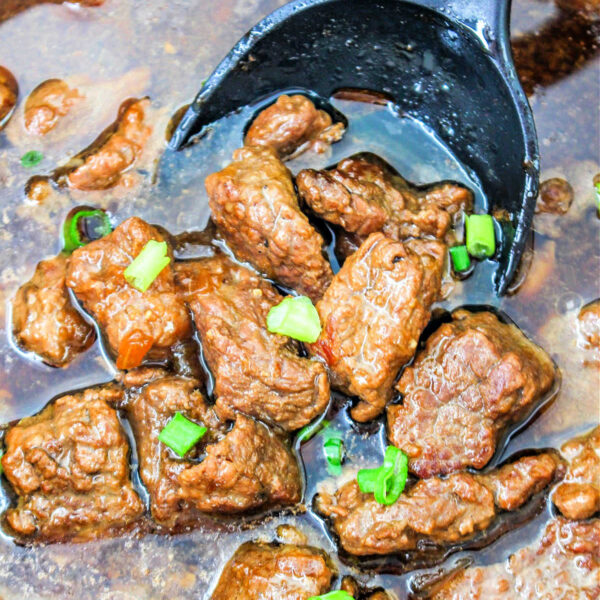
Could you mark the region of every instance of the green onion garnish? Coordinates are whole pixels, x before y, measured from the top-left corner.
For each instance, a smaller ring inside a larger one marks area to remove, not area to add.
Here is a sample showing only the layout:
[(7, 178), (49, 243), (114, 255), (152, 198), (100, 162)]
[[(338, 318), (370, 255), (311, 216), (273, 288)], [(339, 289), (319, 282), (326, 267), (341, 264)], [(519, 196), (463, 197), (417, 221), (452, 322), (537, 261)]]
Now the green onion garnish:
[(102, 210), (82, 210), (77, 212), (71, 217), (66, 220), (63, 228), (64, 244), (64, 248), (67, 252), (71, 252), (77, 248), (85, 245), (91, 241), (99, 239), (107, 235), (113, 230), (108, 215)]
[(297, 435), (297, 442), (303, 443), (311, 439), (320, 431), (326, 428), (330, 425), (330, 421), (324, 419), (324, 420), (317, 423), (310, 423), (302, 428)]
[(317, 341), (321, 331), (321, 326), (319, 316), (316, 309), (309, 298), (305, 296), (298, 296), (296, 297), (288, 296), (277, 305), (272, 307), (269, 312), (267, 318), (267, 328), (270, 332), (288, 336), (294, 339), (304, 342), (313, 343)]
[(600, 182), (598, 182), (596, 183), (595, 184), (596, 197), (597, 203), (597, 209), (600, 214)]
[(26, 168), (31, 168), (36, 166), (42, 161), (44, 157), (41, 151), (33, 150), (27, 152), (23, 154), (20, 160), (22, 166)]
[(390, 505), (394, 503), (399, 497), (404, 489), (408, 474), (408, 459), (406, 454), (394, 446), (389, 446), (386, 450), (384, 460), (384, 464), (380, 471), (375, 484), (374, 495), (375, 499), (379, 504)]
[(310, 597), (308, 600), (354, 600), (354, 597), (346, 591), (339, 590), (337, 591), (333, 591), (323, 595), (315, 596)]
[(463, 272), (469, 269), (471, 264), (467, 249), (465, 245), (458, 246), (452, 247), (449, 250), (451, 256), (454, 272)]
[(168, 249), (166, 242), (159, 242), (155, 240), (149, 240), (138, 255), (124, 271), (124, 277), (132, 286), (142, 292), (146, 291), (158, 276), (163, 269), (169, 264), (171, 258), (167, 255)]
[(177, 412), (167, 425), (163, 428), (158, 437), (160, 441), (169, 447), (181, 457), (184, 457), (187, 452), (203, 437), (207, 430), (206, 427), (200, 426), (186, 418), (181, 413)]
[(466, 238), (466, 246), (469, 254), (476, 258), (482, 258), (491, 257), (495, 254), (496, 248), (494, 221), (491, 215), (475, 215), (465, 216)]
[(363, 493), (374, 493), (375, 499), (378, 503), (386, 505), (393, 504), (399, 497), (404, 489), (408, 474), (408, 459), (405, 453), (393, 446), (389, 446), (385, 453), (383, 466), (376, 468), (359, 470), (357, 474), (357, 479), (360, 491)]
[(341, 474), (341, 466), (344, 452), (343, 441), (340, 437), (331, 437), (324, 442), (324, 452), (328, 465), (328, 469), (333, 475), (337, 475)]

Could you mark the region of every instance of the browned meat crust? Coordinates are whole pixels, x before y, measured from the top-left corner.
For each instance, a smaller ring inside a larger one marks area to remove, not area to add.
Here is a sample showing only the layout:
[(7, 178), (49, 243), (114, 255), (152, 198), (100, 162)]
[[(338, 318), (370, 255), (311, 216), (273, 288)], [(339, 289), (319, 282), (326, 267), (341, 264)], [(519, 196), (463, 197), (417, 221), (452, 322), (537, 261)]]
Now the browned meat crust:
[(244, 142), (246, 146), (266, 146), (274, 149), (281, 159), (291, 158), (311, 149), (319, 153), (324, 152), (331, 144), (340, 140), (345, 132), (343, 123), (332, 124), (332, 119), (327, 112), (317, 109), (312, 101), (301, 95), (281, 95), (276, 102), (262, 111), (255, 119), (248, 130)]
[[(140, 475), (150, 494), (152, 515), (161, 524), (170, 527), (191, 521), (201, 512), (214, 513), (237, 513), (262, 508), (295, 504), (300, 500), (301, 488), (299, 469), (296, 460), (283, 440), (263, 425), (241, 415), (237, 419), (232, 430), (227, 432), (212, 410), (208, 408), (201, 393), (196, 389), (198, 382), (175, 377), (153, 381), (131, 397), (128, 408), (140, 459)], [(158, 435), (176, 412), (181, 412), (184, 416), (210, 429), (197, 448), (181, 459), (157, 439)], [(199, 463), (202, 453), (207, 454)]]
[(138, 366), (144, 358), (161, 358), (167, 355), (170, 347), (179, 340), (186, 338), (191, 333), (191, 324), (188, 312), (183, 301), (176, 292), (172, 263), (164, 268), (145, 293), (140, 292), (125, 280), (124, 271), (149, 240), (165, 241), (159, 231), (137, 217), (132, 217), (121, 224), (109, 235), (73, 251), (67, 271), (67, 284), (105, 332), (110, 347), (117, 357), (117, 366), (125, 370)]
[(42, 83), (33, 90), (26, 100), (24, 117), (26, 130), (31, 134), (41, 136), (46, 134), (56, 126), (61, 118), (68, 114), (71, 109), (82, 97), (77, 90), (70, 88), (66, 82), (58, 79), (51, 79)]
[(578, 317), (579, 345), (586, 350), (594, 350), (600, 359), (600, 299), (596, 299), (585, 306), (580, 311)]
[(278, 545), (252, 542), (241, 545), (225, 567), (210, 599), (217, 600), (306, 600), (310, 597), (328, 592), (334, 574), (328, 563), (328, 559), (322, 551), (308, 546)]
[(600, 596), (600, 520), (585, 522), (571, 522), (560, 518), (549, 521), (540, 542), (521, 549), (511, 556), (507, 562), (483, 567), (473, 567), (459, 572), (434, 593), (433, 600), (518, 600), (537, 600), (541, 598), (556, 600), (594, 600)]
[(14, 76), (9, 70), (2, 66), (0, 66), (0, 130), (5, 126), (9, 119), (16, 104), (18, 95), (18, 84)]
[(586, 435), (571, 440), (562, 446), (561, 453), (569, 464), (564, 481), (554, 492), (553, 501), (564, 516), (570, 519), (585, 519), (591, 517), (600, 510), (600, 425)]
[(147, 119), (150, 102), (147, 98), (128, 100), (121, 105), (117, 119), (114, 124), (106, 130), (86, 149), (69, 161), (67, 165), (58, 169), (54, 177), (62, 181), (62, 176), (66, 174), (66, 182), (70, 187), (81, 190), (99, 190), (111, 187), (118, 183), (122, 173), (131, 166), (141, 155), (145, 145), (152, 131), (152, 127), (148, 125)]
[[(401, 367), (408, 362), (415, 352), (418, 340), (429, 319), (431, 302), (440, 291), (433, 286), (441, 279), (441, 264), (408, 251), (401, 242), (394, 241), (379, 233), (370, 235), (355, 254), (348, 258), (317, 306), (323, 327), (319, 340), (309, 348), (312, 353), (319, 356), (329, 365), (332, 384), (346, 393), (360, 397), (360, 402), (352, 411), (353, 418), (359, 421), (367, 421), (379, 415), (391, 396), (393, 382)], [(439, 272), (432, 276), (428, 270)]]
[(433, 478), (420, 480), (391, 505), (378, 504), (372, 494), (362, 494), (355, 480), (348, 482), (333, 495), (322, 493), (317, 497), (317, 511), (329, 518), (344, 550), (355, 555), (387, 554), (416, 549), (421, 539), (444, 546), (470, 539), (490, 525), (500, 510), (516, 510), (532, 496), (546, 487), (562, 467), (552, 453), (522, 458), (486, 475), (476, 475), (465, 472), (454, 474), (446, 478)]
[(278, 425), (287, 430), (295, 430), (307, 424), (324, 411), (329, 401), (329, 384), (326, 371), (322, 363), (297, 356), (297, 349), (287, 337), (269, 333), (266, 328), (266, 317), (271, 307), (283, 299), (272, 286), (248, 269), (234, 263), (223, 255), (203, 260), (183, 263), (176, 266), (178, 286), (183, 292), (193, 312), (196, 325), (201, 337), (204, 354), (215, 379), (216, 410), (222, 419), (233, 419), (237, 411)]
[(453, 219), (463, 212), (471, 210), (473, 205), (473, 195), (467, 188), (453, 183), (442, 183), (423, 189), (416, 188), (398, 176), (394, 176), (381, 165), (362, 157), (351, 157), (340, 162), (334, 169), (319, 171), (309, 169), (301, 171), (298, 175), (296, 181), (300, 196), (314, 212), (326, 220), (362, 237), (380, 230), (393, 239), (427, 236), (443, 239), (449, 229)]
[(322, 296), (332, 277), (331, 267), (323, 255), (323, 238), (310, 224), (306, 216), (300, 211), (289, 171), (270, 148), (246, 147), (235, 151), (232, 163), (221, 171), (208, 176), (205, 182), (213, 219), (232, 250), (239, 259), (250, 262), (262, 273), (299, 292), (308, 296), (315, 301)]
[(68, 258), (60, 253), (57, 257), (39, 262), (31, 280), (19, 288), (13, 303), (12, 313), (13, 331), (17, 344), (27, 351), (37, 354), (46, 362), (54, 366), (66, 366), (78, 355), (83, 352), (94, 342), (95, 336), (93, 327), (87, 323), (72, 304), (65, 283)]
[(390, 442), (408, 453), (411, 471), (421, 477), (451, 473), (467, 467), (483, 468), (494, 454), (498, 440), (508, 426), (520, 422), (552, 387), (555, 375), (554, 365), (548, 355), (524, 336), (516, 326), (503, 324), (490, 312), (471, 313), (460, 309), (454, 313), (452, 322), (442, 325), (428, 340), (425, 349), (419, 353), (414, 363), (404, 371), (397, 387), (402, 396), (402, 403), (388, 407), (388, 435)]
[(121, 394), (115, 387), (91, 388), (77, 394), (60, 397), (36, 416), (24, 419), (9, 429), (5, 438), (6, 452), (1, 460), (4, 472), (19, 498), (17, 507), (9, 509), (6, 516), (9, 525), (18, 535), (31, 537), (38, 541), (87, 540), (130, 525), (140, 517), (144, 508), (129, 479), (129, 446), (116, 412), (109, 404), (117, 402)]

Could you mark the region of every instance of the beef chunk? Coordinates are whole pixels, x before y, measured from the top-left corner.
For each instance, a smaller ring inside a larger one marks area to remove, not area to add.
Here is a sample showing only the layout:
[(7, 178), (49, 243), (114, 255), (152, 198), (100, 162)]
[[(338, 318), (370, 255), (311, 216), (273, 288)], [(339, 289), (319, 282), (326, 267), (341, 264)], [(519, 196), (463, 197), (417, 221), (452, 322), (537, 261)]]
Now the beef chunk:
[(282, 545), (251, 542), (241, 545), (225, 567), (210, 599), (215, 600), (307, 600), (311, 597), (328, 592), (334, 575), (325, 554), (320, 550), (308, 546)]
[(234, 151), (234, 162), (221, 171), (210, 175), (205, 179), (213, 218), (224, 238), (239, 259), (252, 263), (259, 271), (283, 284), (315, 300), (319, 299), (332, 278), (331, 268), (323, 254), (323, 240), (299, 208), (290, 173), (271, 148), (247, 147)]
[(14, 336), (17, 344), (27, 351), (37, 354), (46, 362), (54, 366), (65, 366), (92, 344), (95, 338), (93, 327), (88, 324), (72, 304), (65, 283), (68, 258), (61, 253), (57, 257), (40, 262), (37, 266), (33, 278), (19, 289), (13, 303), (12, 315)]
[(150, 104), (148, 98), (137, 100), (128, 100), (121, 105), (116, 122), (106, 130), (87, 148), (69, 162), (65, 168), (61, 168), (56, 175), (60, 177), (66, 171), (66, 182), (70, 187), (81, 190), (99, 190), (111, 187), (118, 183), (123, 172), (132, 166), (141, 155), (152, 129), (147, 122), (147, 115)]
[(183, 291), (193, 312), (196, 325), (201, 337), (205, 357), (215, 378), (216, 409), (221, 419), (233, 419), (236, 411), (276, 424), (287, 430), (295, 430), (307, 424), (324, 411), (329, 401), (329, 382), (324, 366), (319, 362), (300, 357), (289, 338), (267, 332), (266, 317), (271, 307), (283, 299), (270, 284), (249, 270), (221, 255), (213, 258), (179, 264), (176, 268), (179, 289)]
[(140, 292), (125, 280), (124, 271), (149, 240), (163, 241), (163, 237), (156, 229), (137, 217), (132, 217), (121, 224), (109, 235), (78, 249), (72, 254), (67, 273), (67, 284), (105, 332), (110, 349), (117, 355), (117, 368), (128, 369), (138, 366), (146, 358), (163, 358), (168, 354), (169, 348), (179, 340), (188, 336), (192, 330), (189, 315), (182, 299), (177, 295), (172, 264), (164, 268), (146, 292)]
[(539, 195), (536, 206), (536, 213), (542, 213), (565, 214), (572, 203), (574, 196), (574, 192), (572, 187), (566, 180), (559, 178), (552, 178), (543, 182), (540, 186)]
[(494, 455), (499, 438), (508, 426), (521, 422), (551, 388), (554, 380), (555, 369), (549, 356), (524, 336), (516, 326), (503, 324), (490, 312), (470, 313), (464, 310), (453, 312), (453, 321), (442, 325), (428, 340), (425, 349), (418, 354), (414, 363), (405, 370), (397, 386), (402, 395), (402, 403), (387, 407), (389, 442), (408, 453), (411, 471), (421, 477), (451, 473), (469, 466), (483, 468)]
[(579, 345), (583, 348), (593, 350), (600, 352), (600, 299), (597, 299), (583, 307), (580, 311), (578, 317), (579, 339)]
[(360, 236), (364, 236), (380, 230), (393, 239), (404, 239), (411, 237), (431, 236), (441, 239), (446, 235), (454, 218), (462, 212), (472, 209), (473, 201), (472, 193), (462, 186), (452, 183), (437, 184), (423, 189), (412, 186), (399, 176), (394, 176), (382, 161), (360, 155), (341, 161), (334, 169), (319, 171), (309, 169), (299, 172), (296, 182), (300, 196), (314, 212), (326, 220)]
[(345, 130), (343, 123), (332, 124), (332, 119), (327, 112), (317, 109), (311, 100), (301, 95), (288, 96), (284, 94), (278, 98), (276, 102), (261, 112), (252, 123), (246, 135), (244, 142), (246, 146), (266, 146), (274, 149), (281, 159), (291, 158), (311, 149), (321, 153), (325, 151), (329, 145), (338, 141), (342, 138)]
[(446, 478), (433, 478), (420, 480), (391, 505), (378, 504), (372, 494), (361, 494), (357, 481), (348, 482), (333, 495), (322, 493), (317, 497), (317, 510), (323, 515), (332, 519), (333, 528), (344, 550), (355, 555), (389, 554), (418, 548), (421, 539), (443, 546), (467, 540), (490, 525), (500, 510), (515, 510), (552, 481), (560, 467), (558, 459), (553, 454), (543, 454), (536, 456), (523, 458), (485, 475), (476, 475), (466, 472), (454, 474)]
[(18, 92), (18, 84), (12, 73), (4, 67), (0, 66), (0, 130), (5, 126), (9, 119), (17, 102)]
[[(300, 476), (296, 461), (285, 443), (263, 425), (240, 415), (228, 433), (197, 389), (198, 382), (176, 377), (168, 377), (153, 381), (133, 394), (127, 406), (138, 450), (141, 478), (149, 492), (152, 515), (157, 522), (170, 527), (188, 522), (197, 517), (198, 511), (213, 513), (235, 513), (269, 506), (294, 504), (300, 500)], [(182, 459), (157, 439), (159, 434), (176, 412), (180, 412), (189, 419), (207, 427), (208, 431), (196, 448)]]
[(553, 501), (563, 515), (571, 519), (586, 519), (600, 511), (600, 425), (586, 435), (573, 439), (562, 446), (561, 453), (569, 464), (566, 476), (563, 483), (556, 490), (553, 496)]
[(391, 396), (393, 382), (400, 368), (412, 358), (417, 346), (418, 339), (429, 319), (431, 302), (438, 292), (431, 287), (440, 277), (428, 275), (428, 269), (441, 269), (441, 265), (422, 260), (419, 256), (408, 251), (402, 243), (391, 240), (380, 233), (370, 235), (355, 254), (346, 261), (317, 307), (323, 327), (319, 340), (310, 347), (311, 352), (321, 357), (328, 364), (333, 385), (348, 394), (358, 396), (361, 402), (352, 410), (352, 417), (359, 421), (368, 421), (380, 413)]
[(432, 594), (433, 600), (513, 600), (536, 600), (544, 598), (555, 600), (595, 599), (600, 596), (600, 520), (585, 522), (571, 522), (560, 518), (549, 521), (540, 541), (530, 546), (524, 547), (511, 556), (508, 561), (483, 567), (472, 567), (457, 573)]
[(31, 537), (39, 541), (80, 540), (93, 538), (133, 523), (143, 512), (143, 504), (134, 490), (129, 479), (129, 446), (115, 410), (109, 405), (119, 400), (121, 393), (114, 387), (88, 389), (80, 393), (60, 397), (36, 416), (24, 419), (8, 430), (5, 439), (6, 452), (2, 458), (2, 466), (5, 474), (19, 498), (17, 507), (9, 509), (6, 515), (8, 524), (18, 535)]
[(46, 134), (56, 126), (61, 118), (68, 114), (71, 109), (82, 97), (77, 90), (70, 87), (65, 81), (57, 79), (51, 79), (44, 82), (34, 89), (26, 100), (24, 117), (26, 130), (31, 134), (41, 136)]

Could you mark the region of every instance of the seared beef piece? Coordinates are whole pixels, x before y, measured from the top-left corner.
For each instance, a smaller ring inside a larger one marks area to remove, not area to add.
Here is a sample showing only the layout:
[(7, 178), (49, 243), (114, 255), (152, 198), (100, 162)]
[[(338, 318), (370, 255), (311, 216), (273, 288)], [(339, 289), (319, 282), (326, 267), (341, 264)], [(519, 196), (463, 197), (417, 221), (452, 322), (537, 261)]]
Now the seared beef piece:
[(4, 67), (0, 66), (0, 130), (5, 126), (16, 104), (18, 95), (18, 84), (12, 73)]
[(574, 192), (572, 187), (566, 180), (559, 178), (552, 178), (543, 182), (540, 186), (539, 195), (536, 206), (536, 213), (542, 213), (565, 214), (568, 210), (574, 198)]
[(266, 146), (275, 150), (280, 158), (284, 159), (299, 155), (307, 150), (312, 149), (320, 153), (324, 152), (331, 144), (341, 140), (345, 130), (343, 123), (332, 124), (332, 119), (328, 113), (315, 107), (312, 101), (301, 95), (288, 96), (283, 95), (278, 98), (276, 102), (262, 111), (252, 123), (246, 135), (244, 142), (246, 146)]
[[(294, 504), (300, 500), (300, 477), (296, 460), (284, 442), (263, 425), (240, 415), (231, 431), (227, 431), (197, 389), (198, 382), (176, 377), (170, 377), (152, 381), (140, 390), (132, 393), (127, 407), (137, 445), (141, 477), (150, 495), (152, 517), (161, 524), (170, 527), (188, 522), (197, 516), (198, 511), (216, 513), (235, 513), (269, 506)], [(158, 436), (176, 412), (180, 412), (189, 419), (209, 429), (197, 447), (182, 459), (158, 440)], [(207, 455), (199, 463), (202, 452)]]
[(129, 479), (129, 446), (116, 412), (110, 405), (120, 401), (121, 392), (115, 387), (99, 387), (60, 397), (35, 416), (24, 419), (8, 430), (5, 439), (6, 452), (2, 458), (2, 466), (5, 474), (19, 498), (17, 507), (9, 509), (6, 514), (7, 522), (17, 535), (30, 537), (38, 541), (83, 540), (91, 539), (132, 524), (143, 512), (144, 508)]
[(433, 593), (432, 600), (537, 600), (541, 599), (564, 600), (593, 600), (600, 597), (600, 520), (585, 522), (573, 522), (560, 518), (549, 521), (540, 541), (516, 552), (505, 562), (482, 567), (472, 567), (457, 573)]
[(212, 600), (308, 600), (308, 598), (328, 592), (334, 575), (325, 554), (320, 550), (308, 546), (280, 545), (255, 542), (249, 542), (240, 546), (223, 570), (218, 583), (211, 597)]
[(178, 286), (192, 309), (196, 325), (201, 337), (205, 357), (215, 379), (216, 410), (222, 419), (233, 419), (237, 411), (278, 425), (287, 430), (295, 430), (307, 424), (324, 411), (329, 401), (329, 384), (326, 371), (322, 363), (297, 356), (297, 349), (289, 338), (267, 332), (266, 317), (271, 307), (283, 300), (274, 287), (248, 269), (234, 263), (226, 257), (220, 256), (176, 265)]
[(151, 102), (147, 98), (137, 100), (128, 100), (121, 105), (116, 122), (101, 134), (91, 145), (76, 156), (64, 167), (58, 169), (56, 176), (60, 178), (64, 172), (66, 176), (66, 182), (70, 187), (81, 190), (99, 190), (111, 187), (118, 183), (123, 171), (131, 167), (141, 155), (152, 130), (147, 121), (147, 113)]
[(165, 267), (146, 292), (140, 292), (125, 280), (124, 271), (137, 256), (149, 240), (164, 241), (158, 230), (137, 217), (133, 217), (123, 222), (109, 235), (74, 251), (71, 257), (67, 272), (67, 284), (105, 332), (110, 348), (117, 357), (117, 368), (129, 369), (139, 366), (145, 358), (163, 358), (168, 355), (169, 348), (179, 340), (187, 337), (191, 332), (191, 322), (186, 306), (176, 292), (172, 263)]
[(78, 101), (82, 100), (82, 96), (78, 93), (77, 89), (72, 89), (65, 81), (57, 79), (50, 79), (42, 83), (33, 90), (26, 100), (24, 116), (26, 130), (33, 135), (45, 135), (57, 125), (60, 118), (65, 116)]
[(414, 187), (400, 177), (393, 175), (383, 164), (360, 156), (346, 159), (340, 162), (335, 169), (319, 171), (309, 169), (301, 171), (295, 179), (300, 196), (316, 214), (348, 231), (363, 237), (380, 230), (393, 239), (405, 239), (409, 237), (431, 236), (441, 239), (446, 235), (454, 218), (463, 211), (473, 209), (473, 195), (468, 189), (453, 183), (438, 184), (424, 189)]
[(412, 253), (400, 242), (393, 241), (380, 233), (370, 235), (357, 252), (348, 258), (317, 306), (323, 327), (321, 335), (317, 342), (310, 346), (310, 351), (325, 360), (329, 367), (332, 384), (347, 394), (358, 396), (360, 401), (351, 414), (357, 421), (368, 421), (380, 414), (391, 395), (393, 382), (400, 368), (411, 359), (416, 349), (418, 340), (429, 319), (431, 302), (437, 295), (439, 289), (434, 289), (435, 282), (441, 278), (428, 272), (439, 268), (441, 275), (441, 265)]
[(380, 589), (374, 591), (365, 589), (357, 583), (355, 579), (349, 576), (345, 576), (342, 581), (340, 589), (347, 592), (356, 600), (392, 600), (392, 597), (386, 592)]
[(410, 470), (420, 477), (451, 473), (467, 467), (483, 468), (493, 456), (499, 439), (507, 427), (523, 420), (552, 386), (555, 374), (553, 363), (545, 352), (525, 337), (517, 327), (500, 322), (496, 316), (488, 312), (470, 313), (464, 310), (454, 311), (452, 322), (444, 324), (428, 339), (425, 349), (418, 354), (414, 363), (404, 371), (396, 388), (402, 393), (402, 402), (388, 407), (388, 436), (391, 443), (406, 452), (410, 459)]
[(561, 453), (569, 464), (564, 481), (555, 491), (552, 500), (564, 516), (571, 519), (586, 519), (600, 511), (600, 425), (588, 434), (571, 440), (562, 446)]
[(299, 208), (290, 173), (271, 148), (247, 147), (235, 151), (232, 163), (221, 171), (208, 176), (205, 182), (213, 219), (230, 247), (239, 259), (252, 263), (259, 271), (302, 294), (309, 296), (314, 301), (321, 297), (332, 277), (331, 267), (323, 255), (323, 238), (312, 226)]
[(600, 350), (600, 299), (596, 299), (585, 306), (581, 309), (578, 316), (579, 342), (580, 346), (586, 349)]
[(19, 346), (38, 355), (46, 362), (54, 366), (65, 366), (92, 344), (95, 338), (94, 329), (84, 319), (72, 304), (65, 283), (68, 258), (63, 253), (55, 257), (41, 262), (37, 265), (35, 273), (31, 280), (20, 287), (13, 302), (12, 315), (14, 337)]
[(348, 482), (333, 495), (322, 493), (317, 497), (317, 511), (332, 520), (333, 529), (337, 535), (344, 550), (355, 555), (387, 554), (417, 549), (422, 540), (445, 546), (468, 540), (490, 525), (500, 510), (516, 510), (532, 496), (546, 487), (563, 468), (558, 459), (552, 453), (522, 458), (497, 470), (484, 475), (465, 472), (454, 474), (446, 478), (433, 478), (420, 480), (391, 505), (383, 505), (376, 502), (373, 495), (361, 493), (356, 480)]

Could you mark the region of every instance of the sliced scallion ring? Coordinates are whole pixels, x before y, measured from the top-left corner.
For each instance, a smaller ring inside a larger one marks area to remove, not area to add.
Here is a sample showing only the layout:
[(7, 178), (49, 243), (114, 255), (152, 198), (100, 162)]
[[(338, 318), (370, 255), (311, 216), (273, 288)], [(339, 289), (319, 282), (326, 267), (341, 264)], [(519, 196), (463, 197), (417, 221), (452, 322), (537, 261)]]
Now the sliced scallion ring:
[(470, 268), (471, 263), (467, 249), (466, 245), (461, 245), (459, 246), (454, 246), (449, 249), (450, 254), (454, 271), (458, 273), (466, 271)]
[(64, 244), (65, 251), (70, 252), (90, 242), (101, 238), (112, 232), (112, 226), (109, 218), (105, 211), (98, 209), (84, 209), (76, 212), (66, 220), (63, 228)]
[(469, 254), (474, 257), (479, 259), (492, 257), (495, 253), (496, 249), (496, 242), (494, 225), (494, 221), (491, 215), (485, 214), (474, 214), (469, 216), (465, 217), (466, 238), (466, 246)]
[(128, 283), (141, 292), (145, 292), (158, 276), (163, 269), (170, 263), (170, 259), (166, 242), (159, 242), (155, 240), (149, 240), (138, 255), (124, 271), (124, 276)]
[(396, 502), (404, 489), (408, 474), (408, 459), (405, 453), (393, 446), (389, 446), (386, 450), (384, 459), (384, 463), (376, 479), (374, 493), (375, 500), (380, 504), (386, 505), (390, 505)]
[(328, 464), (328, 468), (333, 475), (337, 475), (341, 474), (341, 468), (344, 452), (343, 440), (338, 437), (331, 437), (324, 442), (324, 452)]
[(170, 448), (181, 457), (184, 457), (187, 452), (205, 435), (207, 428), (196, 424), (185, 417), (185, 416), (178, 412), (174, 416), (161, 431), (158, 437), (159, 440)]
[(375, 489), (375, 484), (380, 471), (381, 467), (378, 468), (364, 469), (359, 470), (357, 474), (357, 479), (360, 491), (363, 493), (373, 493)]
[(305, 296), (288, 296), (277, 305), (272, 307), (269, 312), (267, 318), (267, 328), (269, 332), (287, 336), (300, 341), (310, 343), (316, 342), (321, 332), (321, 326), (319, 316), (317, 311), (311, 300)]
[(334, 591), (322, 595), (310, 597), (308, 600), (354, 600), (353, 596), (347, 592), (342, 590)]

